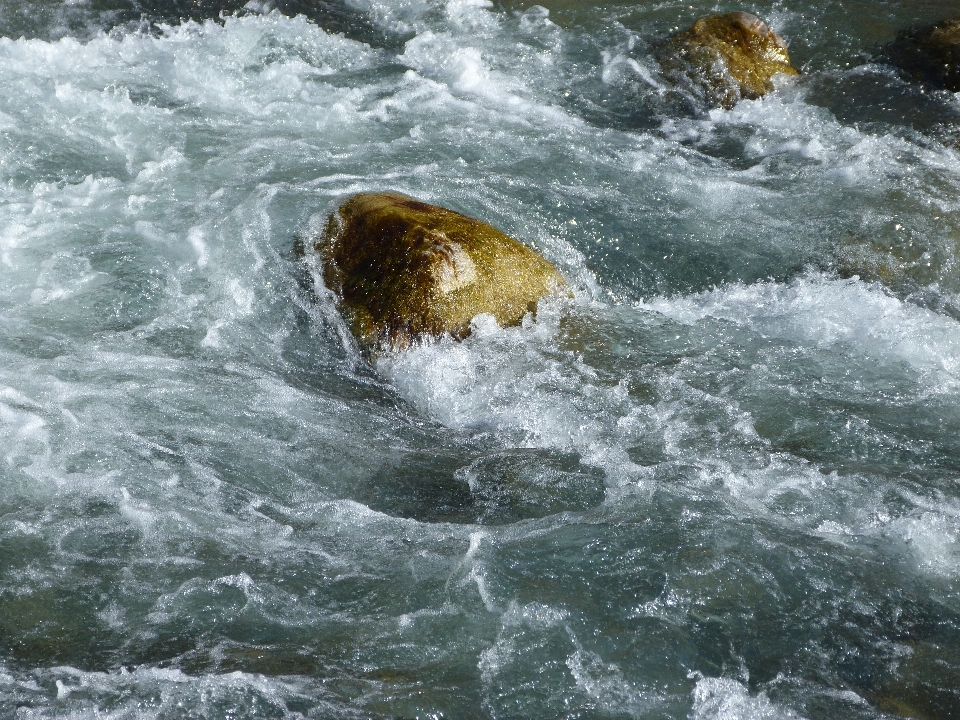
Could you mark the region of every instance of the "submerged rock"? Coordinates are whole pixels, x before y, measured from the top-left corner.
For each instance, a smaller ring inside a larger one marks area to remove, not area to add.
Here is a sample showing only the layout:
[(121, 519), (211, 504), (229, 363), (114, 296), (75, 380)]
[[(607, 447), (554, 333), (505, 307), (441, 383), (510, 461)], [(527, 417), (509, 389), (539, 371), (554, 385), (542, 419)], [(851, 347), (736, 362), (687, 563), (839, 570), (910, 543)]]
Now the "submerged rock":
[(960, 230), (951, 223), (941, 221), (935, 232), (929, 232), (929, 226), (924, 225), (911, 229), (901, 227), (898, 222), (894, 227), (879, 227), (868, 233), (850, 233), (839, 237), (832, 249), (832, 256), (827, 262), (827, 267), (843, 277), (858, 277), (864, 281), (881, 283), (901, 298), (910, 298), (910, 302), (960, 319), (960, 305), (955, 300), (960, 289)]
[(862, 691), (864, 695), (883, 711), (914, 720), (930, 720), (957, 717), (956, 710), (960, 705), (960, 689), (957, 682), (957, 669), (960, 665), (960, 652), (955, 648), (928, 637), (920, 640), (906, 639), (904, 644), (910, 651), (899, 659), (894, 668), (876, 674)]
[(914, 78), (953, 92), (960, 92), (960, 19), (942, 21), (934, 25), (901, 33), (888, 49), (887, 53), (891, 62), (907, 72)]
[(792, 66), (784, 40), (757, 17), (744, 11), (698, 19), (689, 29), (674, 35), (659, 47), (656, 54), (666, 77), (679, 83), (692, 82), (710, 103), (729, 108), (742, 99), (757, 99), (775, 88), (771, 80), (776, 74), (798, 75), (799, 71)]
[(544, 257), (484, 222), (396, 193), (363, 193), (347, 198), (332, 214), (315, 247), (323, 261), (323, 277), (328, 288), (335, 293), (358, 341), (368, 352), (383, 348), (400, 349), (419, 339), (446, 335), (461, 339), (469, 334), (472, 319), (483, 312), (492, 315), (501, 326), (519, 325), (526, 313), (534, 311), (539, 300), (547, 294), (570, 291), (558, 271)]

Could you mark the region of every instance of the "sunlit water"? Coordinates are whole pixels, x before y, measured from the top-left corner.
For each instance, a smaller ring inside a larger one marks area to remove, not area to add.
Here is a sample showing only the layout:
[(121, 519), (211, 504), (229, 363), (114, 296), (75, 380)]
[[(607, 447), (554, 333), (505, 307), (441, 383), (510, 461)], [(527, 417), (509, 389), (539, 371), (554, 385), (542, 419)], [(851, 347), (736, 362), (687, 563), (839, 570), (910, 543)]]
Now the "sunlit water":
[[(706, 719), (960, 717), (960, 97), (911, 84), (883, 61), (882, 46), (904, 27), (949, 16), (953, 2), (759, 2), (749, 6), (786, 37), (803, 75), (762, 100), (714, 111), (661, 79), (650, 45), (701, 14), (744, 8), (734, 3), (486, 3), (481, 0), (349, 0), (297, 18), (274, 13), (172, 25), (162, 3), (4, 0), (0, 9), (0, 530), (0, 718), (683, 718)], [(545, 253), (575, 286), (576, 299), (546, 302), (521, 328), (501, 329), (481, 315), (466, 342), (442, 341), (369, 362), (360, 355), (312, 264), (297, 260), (293, 244), (316, 230), (331, 202), (348, 192), (396, 189), (485, 219)]]

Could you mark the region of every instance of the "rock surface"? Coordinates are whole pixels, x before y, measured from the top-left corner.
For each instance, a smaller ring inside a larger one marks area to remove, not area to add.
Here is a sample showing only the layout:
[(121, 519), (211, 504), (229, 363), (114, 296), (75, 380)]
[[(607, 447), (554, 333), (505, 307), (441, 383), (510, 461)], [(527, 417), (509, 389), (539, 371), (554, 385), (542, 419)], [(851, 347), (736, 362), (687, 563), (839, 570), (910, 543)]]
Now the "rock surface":
[(960, 19), (944, 20), (934, 25), (902, 33), (888, 49), (889, 60), (895, 65), (903, 69), (914, 78), (953, 92), (960, 92)]
[(657, 56), (666, 77), (675, 81), (692, 81), (711, 103), (730, 108), (742, 99), (757, 99), (775, 88), (771, 80), (776, 74), (798, 75), (799, 71), (791, 65), (785, 42), (759, 18), (746, 12), (734, 12), (699, 19), (690, 28), (674, 35), (658, 49)]
[(400, 349), (422, 338), (446, 335), (461, 339), (470, 333), (471, 320), (480, 313), (490, 313), (502, 327), (520, 324), (527, 312), (535, 311), (538, 300), (550, 293), (569, 293), (568, 286), (556, 269), (539, 254), (482, 221), (396, 193), (364, 193), (349, 197), (332, 213), (322, 236), (314, 244), (323, 261), (323, 280), (336, 297), (361, 346), (368, 351)]

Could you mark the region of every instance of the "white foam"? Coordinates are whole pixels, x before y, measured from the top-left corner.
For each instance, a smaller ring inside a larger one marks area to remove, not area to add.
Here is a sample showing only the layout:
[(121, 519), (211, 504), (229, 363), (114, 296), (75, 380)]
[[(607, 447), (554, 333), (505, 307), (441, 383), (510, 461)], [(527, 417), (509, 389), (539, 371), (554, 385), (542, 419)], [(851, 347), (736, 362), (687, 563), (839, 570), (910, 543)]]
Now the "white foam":
[(4, 452), (3, 459), (8, 471), (16, 469), (41, 478), (44, 470), (52, 455), (50, 427), (42, 414), (41, 405), (31, 400), (13, 387), (3, 387), (0, 396), (0, 435)]
[(787, 708), (779, 707), (768, 699), (764, 692), (753, 696), (743, 684), (733, 679), (704, 677), (697, 680), (693, 695), (693, 707), (690, 720), (798, 720), (802, 717)]
[(616, 663), (606, 663), (596, 652), (586, 651), (581, 646), (567, 658), (566, 664), (578, 688), (600, 706), (609, 712), (618, 712), (638, 716), (649, 713), (664, 701), (662, 694), (645, 689), (641, 684), (627, 679)]
[(960, 326), (950, 318), (904, 302), (890, 294), (880, 285), (863, 283), (857, 279), (836, 280), (821, 275), (811, 274), (786, 284), (768, 282), (727, 287), (682, 298), (653, 298), (637, 306), (656, 311), (678, 322), (693, 326), (706, 317), (724, 319), (768, 337), (778, 337), (800, 342), (809, 347), (836, 348), (859, 358), (907, 364), (920, 373), (920, 391), (933, 395), (954, 394), (960, 389)]
[(960, 518), (957, 514), (955, 505), (948, 503), (946, 508), (921, 512), (886, 523), (880, 530), (881, 534), (901, 539), (906, 542), (918, 568), (923, 572), (948, 578), (955, 577), (960, 565)]
[[(57, 703), (46, 705), (45, 690), (33, 680), (22, 679), (12, 675), (0, 675), (0, 680), (21, 702), (18, 716), (31, 720), (46, 718), (66, 718), (70, 720), (119, 719), (134, 717), (148, 720), (182, 712), (184, 708), (202, 708), (208, 704), (242, 707), (252, 704), (263, 712), (275, 713), (279, 717), (288, 717), (287, 700), (308, 698), (311, 689), (279, 680), (238, 672), (194, 677), (175, 669), (141, 668), (111, 672), (88, 672), (69, 667), (56, 667), (38, 671), (38, 675), (54, 686)], [(320, 701), (316, 706), (323, 708), (326, 704)], [(334, 711), (333, 706), (327, 706), (326, 711)], [(2, 682), (8, 676), (11, 682)]]
[(489, 11), (493, 6), (491, 0), (441, 0), (437, 2), (429, 0), (392, 0), (388, 2), (381, 0), (347, 0), (349, 5), (368, 14), (376, 24), (402, 34), (423, 32), (430, 28), (439, 9), (449, 29), (462, 32), (477, 31), (496, 26), (496, 16)]
[(599, 449), (609, 443), (605, 438), (614, 433), (619, 410), (628, 410), (622, 386), (604, 387), (594, 383), (595, 370), (572, 356), (556, 357), (550, 350), (551, 338), (555, 333), (560, 311), (550, 311), (544, 301), (539, 322), (519, 328), (500, 329), (490, 317), (479, 317), (474, 326), (474, 336), (462, 343), (446, 341), (425, 344), (402, 353), (384, 356), (378, 360), (378, 368), (413, 402), (425, 412), (451, 427), (477, 429), (488, 428), (512, 437), (521, 446), (552, 447), (564, 449)]
[(41, 265), (41, 270), (36, 282), (36, 287), (31, 294), (30, 301), (35, 304), (44, 305), (71, 298), (87, 290), (99, 280), (106, 280), (106, 274), (93, 271), (89, 259), (74, 257), (69, 251), (56, 254)]
[(422, 75), (447, 87), (458, 97), (465, 97), (482, 101), (482, 106), (472, 108), (473, 113), (487, 114), (492, 109), (497, 111), (498, 122), (528, 126), (533, 123), (569, 128), (581, 126), (579, 121), (551, 103), (536, 97), (529, 86), (515, 75), (491, 67), (487, 56), (476, 46), (465, 44), (468, 39), (453, 33), (441, 33), (425, 30), (407, 42), (403, 54), (397, 58)]

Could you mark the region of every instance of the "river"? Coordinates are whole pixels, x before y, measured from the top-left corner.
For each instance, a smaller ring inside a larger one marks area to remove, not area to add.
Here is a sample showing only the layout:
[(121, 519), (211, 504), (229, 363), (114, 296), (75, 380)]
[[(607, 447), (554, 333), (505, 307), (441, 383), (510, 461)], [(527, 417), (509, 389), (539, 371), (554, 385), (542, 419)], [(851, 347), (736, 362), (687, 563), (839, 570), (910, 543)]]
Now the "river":
[[(883, 47), (901, 30), (958, 14), (955, 0), (758, 0), (747, 7), (726, 1), (304, 0), (285, 16), (260, 3), (220, 20), (208, 3), (135, 0), (1, 0), (0, 34), (0, 718), (437, 718), (958, 719), (960, 714), (960, 96), (920, 85), (884, 62)], [(480, 317), (464, 343), (445, 340), (370, 359), (360, 354), (314, 264), (301, 262), (293, 246), (316, 233), (337, 197), (376, 189), (402, 192), (481, 218), (539, 250), (568, 278), (576, 298), (547, 300), (522, 327), (503, 329)], [(650, 48), (706, 13), (754, 11), (785, 37), (801, 75), (729, 110), (711, 108), (664, 80)]]

